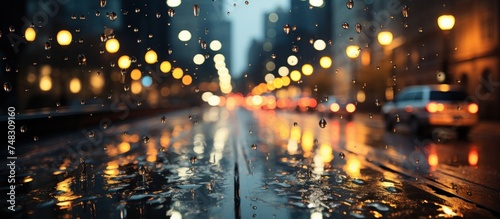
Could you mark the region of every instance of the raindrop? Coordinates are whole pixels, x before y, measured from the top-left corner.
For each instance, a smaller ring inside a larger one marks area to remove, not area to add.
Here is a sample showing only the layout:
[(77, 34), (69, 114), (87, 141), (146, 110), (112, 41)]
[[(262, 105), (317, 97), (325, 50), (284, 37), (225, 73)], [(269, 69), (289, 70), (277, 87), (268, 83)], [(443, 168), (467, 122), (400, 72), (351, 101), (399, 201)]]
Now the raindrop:
[(251, 147), (252, 150), (256, 150), (257, 149), (257, 145), (256, 144), (252, 144)]
[(318, 139), (314, 139), (313, 143), (316, 145), (319, 143)]
[(84, 54), (79, 54), (78, 57), (78, 64), (81, 66), (85, 66), (87, 64), (87, 60)]
[(150, 142), (150, 138), (148, 136), (144, 136), (142, 140), (144, 144), (145, 143), (149, 143)]
[(380, 106), (381, 104), (379, 100), (380, 99), (375, 99), (375, 104), (376, 106)]
[(356, 31), (358, 34), (361, 33), (362, 27), (360, 23), (356, 23), (355, 27)]
[(58, 107), (62, 105), (61, 104), (60, 102), (56, 102), (56, 106)]
[(349, 24), (347, 22), (343, 22), (341, 26), (342, 26), (343, 29), (348, 29), (349, 28)]
[(161, 118), (161, 123), (165, 123), (166, 122), (166, 118), (167, 117), (163, 116)]
[(292, 52), (297, 53), (298, 51), (298, 46), (297, 45), (293, 45), (292, 48)]
[(96, 11), (95, 14), (96, 16), (100, 16), (100, 12), (98, 11)]
[(104, 129), (107, 129), (109, 126), (107, 122), (104, 122), (102, 125), (103, 130)]
[(197, 4), (196, 3), (193, 7), (193, 12), (195, 17), (198, 17), (200, 12), (200, 6)]
[(93, 138), (95, 136), (95, 132), (93, 131), (88, 131), (87, 134), (89, 138)]
[(298, 124), (299, 123), (295, 122), (294, 121), (293, 126), (297, 127), (295, 126), (298, 126)]
[(159, 12), (156, 13), (156, 18), (161, 18), (161, 13)]
[(76, 20), (77, 16), (73, 14), (73, 16), (72, 14), (70, 18), (73, 20)]
[(195, 87), (194, 91), (197, 93), (201, 90), (197, 87)]
[(468, 196), (472, 196), (472, 192), (468, 191), (467, 194)]
[(138, 171), (139, 175), (144, 176), (146, 172), (146, 168), (142, 165), (138, 168)]
[(404, 5), (402, 8), (402, 14), (404, 18), (407, 18), (409, 13), (409, 9), (407, 5)]
[(248, 5), (249, 3), (249, 1), (245, 1), (245, 4)]
[(20, 132), (23, 133), (25, 133), (27, 130), (27, 126), (26, 125), (22, 125), (20, 128)]
[(80, 101), (81, 105), (83, 105), (87, 102), (83, 99)]
[(353, 8), (354, 4), (353, 0), (348, 0), (347, 4), (346, 2), (346, 7), (350, 10)]
[(129, 91), (130, 87), (128, 85), (124, 85), (124, 91)]
[(115, 21), (117, 18), (117, 14), (115, 12), (111, 12), (113, 13), (109, 14), (109, 18), (111, 21)]
[(196, 156), (192, 156), (189, 161), (190, 161), (191, 164), (193, 164), (197, 161), (197, 157)]
[(276, 59), (276, 54), (273, 53), (271, 56), (272, 59)]
[(321, 120), (320, 118), (319, 125), (321, 128), (325, 128), (327, 123), (325, 119), (323, 117)]
[(228, 17), (230, 14), (229, 10), (227, 13)]
[(138, 26), (137, 28), (136, 26), (133, 30), (133, 32), (138, 32), (139, 30)]
[(289, 24), (285, 24), (283, 28), (283, 29), (285, 33), (285, 34), (289, 34), (290, 30), (290, 28)]
[(86, 19), (85, 15), (81, 15), (80, 18), (80, 20), (85, 20)]
[(370, 120), (371, 119), (373, 118), (373, 114), (370, 113), (369, 116)]
[(173, 52), (171, 48), (169, 48), (167, 52), (169, 53), (167, 54), (172, 54), (172, 52)]
[(51, 43), (49, 42), (45, 42), (44, 47), (45, 50), (50, 50), (51, 48)]
[(35, 142), (39, 140), (39, 137), (38, 136), (34, 136), (33, 139)]
[(9, 92), (12, 90), (12, 87), (10, 83), (9, 82), (5, 82), (3, 85), (3, 87), (4, 91)]
[(100, 7), (105, 7), (107, 2), (105, 1), (107, 0), (100, 0)]
[(396, 122), (400, 123), (398, 122), (400, 122), (400, 118), (399, 114), (396, 114), (395, 116)]
[(345, 158), (345, 154), (342, 152), (340, 152), (339, 155), (340, 158), (343, 159)]
[(421, 27), (419, 27), (418, 30), (419, 33), (422, 33), (423, 32), (423, 28)]
[(201, 48), (205, 50), (206, 48), (206, 42), (202, 40), (200, 43)]
[(135, 8), (135, 13), (140, 13), (141, 9), (139, 8)]
[(175, 14), (175, 10), (173, 9), (168, 9), (168, 13), (167, 11), (169, 17), (173, 17)]

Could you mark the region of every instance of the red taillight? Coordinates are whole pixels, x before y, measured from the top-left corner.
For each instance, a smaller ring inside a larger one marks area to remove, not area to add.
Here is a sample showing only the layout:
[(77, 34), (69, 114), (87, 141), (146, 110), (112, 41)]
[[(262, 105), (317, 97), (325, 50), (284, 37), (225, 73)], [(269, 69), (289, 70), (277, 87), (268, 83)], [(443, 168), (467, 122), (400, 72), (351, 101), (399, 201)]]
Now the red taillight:
[(477, 104), (476, 103), (472, 103), (468, 105), (468, 110), (469, 112), (474, 114), (477, 113), (479, 108)]
[(431, 113), (433, 113), (437, 112), (438, 108), (437, 104), (432, 102), (430, 104), (429, 102), (426, 106), (426, 110)]
[(334, 103), (330, 105), (330, 110), (333, 112), (337, 112), (341, 109), (340, 108), (339, 104), (335, 103)]
[(347, 112), (352, 113), (356, 110), (356, 106), (354, 104), (350, 103), (348, 105), (347, 103), (346, 110)]

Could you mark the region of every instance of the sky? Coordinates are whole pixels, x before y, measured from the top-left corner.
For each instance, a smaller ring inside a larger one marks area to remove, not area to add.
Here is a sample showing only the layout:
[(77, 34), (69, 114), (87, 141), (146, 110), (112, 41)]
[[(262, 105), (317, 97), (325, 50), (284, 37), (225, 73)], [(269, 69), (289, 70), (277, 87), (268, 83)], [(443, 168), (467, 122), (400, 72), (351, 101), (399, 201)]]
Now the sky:
[[(263, 39), (264, 35), (263, 29), (264, 21), (264, 14), (276, 11), (276, 9), (281, 8), (285, 10), (289, 10), (291, 0), (248, 0), (249, 4), (245, 4), (245, 0), (227, 0), (228, 7), (227, 10), (229, 13), (228, 18), (232, 23), (232, 43), (231, 47), (232, 59), (232, 70), (231, 74), (236, 77), (240, 77), (244, 72), (249, 63), (248, 62), (247, 54), (250, 46), (253, 39)], [(236, 3), (236, 7), (232, 4)]]

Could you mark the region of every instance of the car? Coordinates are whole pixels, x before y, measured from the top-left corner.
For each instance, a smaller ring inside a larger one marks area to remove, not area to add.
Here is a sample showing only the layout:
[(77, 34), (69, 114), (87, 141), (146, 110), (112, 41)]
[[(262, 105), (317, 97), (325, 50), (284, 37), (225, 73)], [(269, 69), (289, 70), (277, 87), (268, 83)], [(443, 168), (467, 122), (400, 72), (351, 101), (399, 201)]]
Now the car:
[(355, 102), (351, 101), (350, 101), (346, 98), (340, 98), (335, 96), (329, 95), (331, 96), (328, 96), (322, 101), (318, 104), (317, 111), (326, 116), (330, 118), (332, 118), (336, 116), (338, 116), (338, 118), (347, 119), (345, 120), (351, 121), (356, 110), (356, 106)]
[(478, 114), (479, 108), (477, 104), (472, 101), (470, 97), (460, 86), (444, 84), (436, 85), (417, 85), (404, 88), (397, 94), (393, 101), (388, 102), (382, 106), (382, 112), (385, 122), (385, 126), (388, 131), (392, 131), (397, 123), (403, 123), (408, 125), (415, 134), (423, 134), (428, 128), (437, 127), (446, 127), (454, 129), (458, 133), (459, 137), (466, 137), (471, 128), (478, 123)]

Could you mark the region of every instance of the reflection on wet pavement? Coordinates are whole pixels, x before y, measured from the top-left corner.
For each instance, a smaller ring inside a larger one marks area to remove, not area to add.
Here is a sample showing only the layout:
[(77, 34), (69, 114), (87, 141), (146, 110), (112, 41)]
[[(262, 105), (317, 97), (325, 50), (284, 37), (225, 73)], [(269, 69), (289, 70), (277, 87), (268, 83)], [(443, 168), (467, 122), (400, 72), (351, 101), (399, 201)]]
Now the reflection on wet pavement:
[[(18, 199), (18, 218), (36, 218), (42, 215), (46, 218), (163, 218), (349, 218), (454, 217), (489, 217), (489, 213), (461, 199), (438, 195), (419, 178), (386, 170), (369, 161), (371, 152), (365, 146), (355, 143), (366, 138), (361, 135), (363, 128), (354, 123), (340, 120), (327, 120), (324, 127), (318, 125), (319, 118), (315, 115), (302, 115), (269, 111), (248, 111), (241, 109), (229, 110), (214, 107), (202, 110), (184, 111), (135, 121), (122, 125), (110, 126), (103, 130), (95, 130), (93, 135), (79, 135), (74, 138), (62, 140), (58, 138), (39, 142), (21, 158), (21, 170)], [(436, 148), (429, 147), (430, 155), (425, 162), (434, 168), (440, 161), (437, 156)], [(477, 163), (477, 154), (471, 151), (468, 162)], [(385, 150), (389, 155), (393, 153), (390, 148)]]

